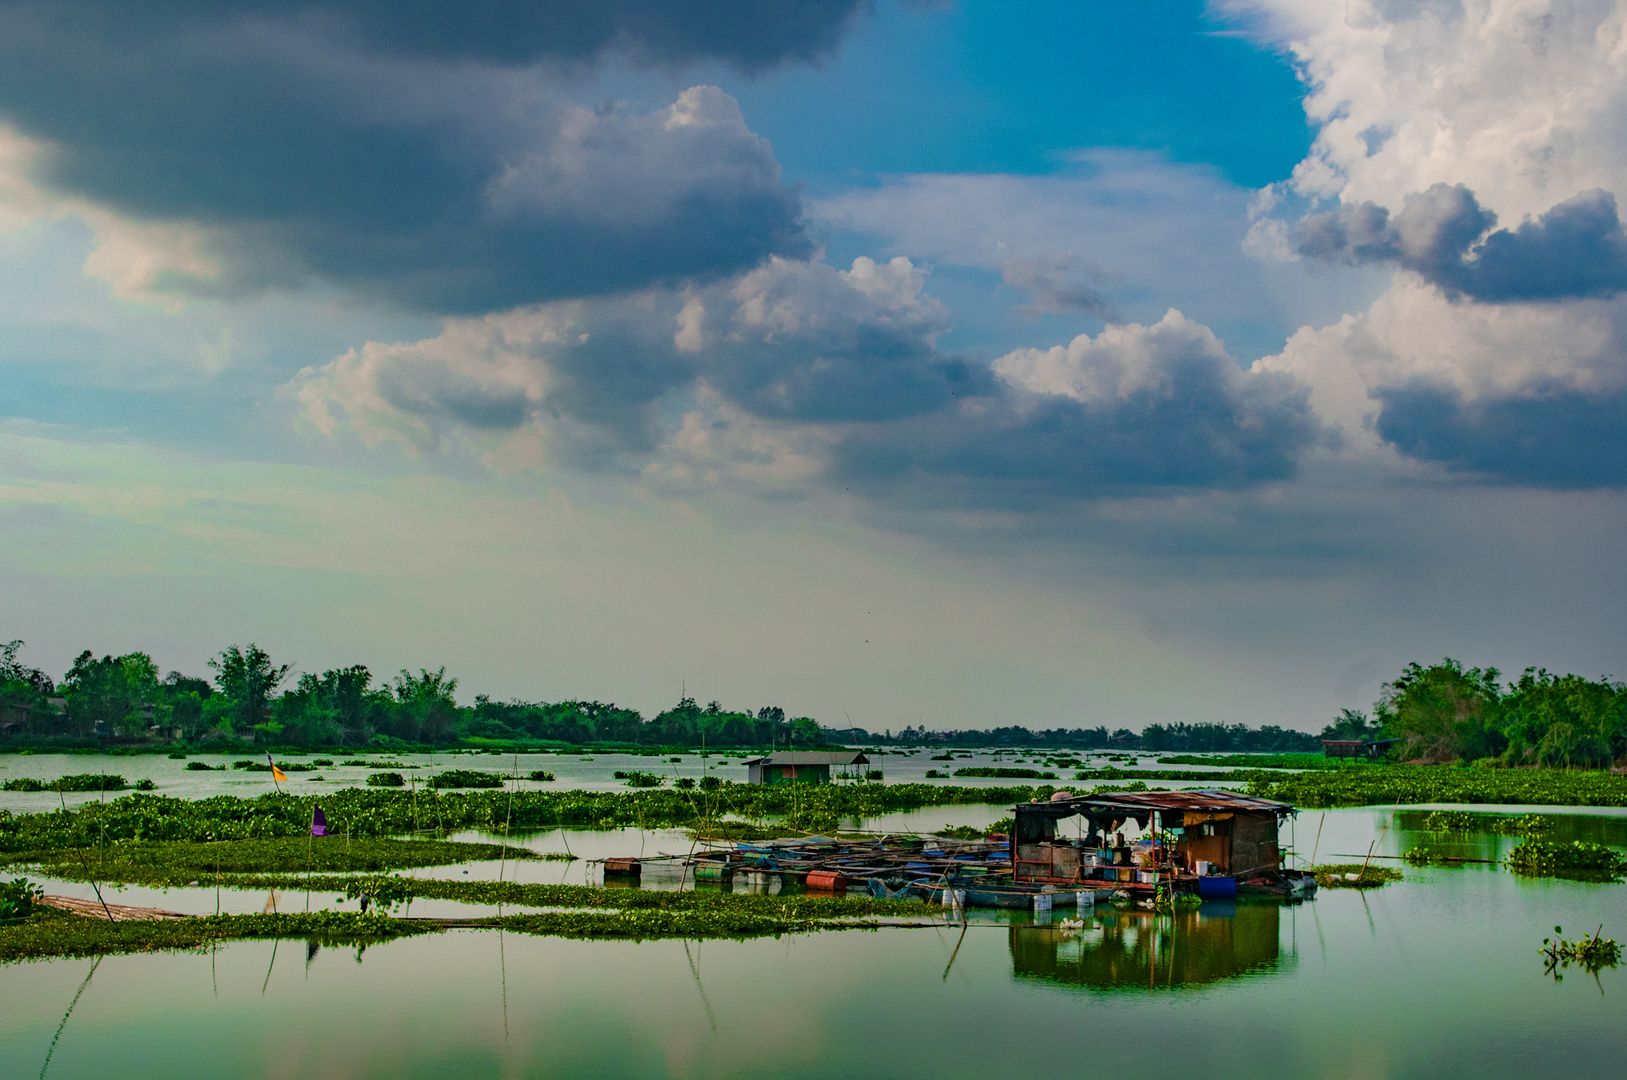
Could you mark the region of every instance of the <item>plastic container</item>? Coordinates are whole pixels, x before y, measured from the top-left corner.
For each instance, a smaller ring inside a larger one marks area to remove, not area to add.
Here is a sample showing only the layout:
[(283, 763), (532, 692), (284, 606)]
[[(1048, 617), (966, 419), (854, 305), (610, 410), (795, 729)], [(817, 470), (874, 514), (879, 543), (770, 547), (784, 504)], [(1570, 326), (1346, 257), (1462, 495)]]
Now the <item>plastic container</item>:
[(835, 892), (847, 890), (847, 879), (841, 875), (832, 871), (813, 871), (807, 874), (805, 885), (808, 890), (823, 890)]
[(1201, 899), (1235, 899), (1237, 895), (1237, 884), (1234, 878), (1211, 875), (1198, 878), (1198, 894)]
[(1200, 877), (1208, 877), (1211, 872), (1213, 865), (1211, 861), (1198, 860), (1195, 864), (1195, 872)]

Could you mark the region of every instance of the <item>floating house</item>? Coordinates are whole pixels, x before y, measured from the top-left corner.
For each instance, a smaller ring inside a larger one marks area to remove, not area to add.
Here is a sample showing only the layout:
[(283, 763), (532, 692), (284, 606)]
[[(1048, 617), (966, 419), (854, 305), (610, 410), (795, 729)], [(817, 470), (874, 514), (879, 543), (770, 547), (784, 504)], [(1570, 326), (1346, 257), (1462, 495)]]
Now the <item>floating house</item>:
[[(1014, 807), (1013, 872), (1017, 882), (1061, 884), (1103, 879), (1142, 884), (1177, 883), (1184, 879), (1213, 876), (1242, 880), (1257, 877), (1270, 886), (1282, 885), (1282, 857), (1278, 841), (1280, 824), (1297, 812), (1287, 804), (1220, 790), (1114, 792), (1091, 796), (1070, 796), (1059, 792), (1051, 801), (1023, 804)], [(1133, 844), (1123, 842), (1121, 828), (1129, 820), (1148, 832), (1148, 838)], [(1077, 837), (1060, 836), (1059, 822), (1081, 817)]]
[(801, 783), (824, 784), (831, 782), (833, 769), (838, 769), (852, 776), (859, 767), (870, 764), (865, 754), (849, 751), (837, 752), (802, 752), (782, 752), (746, 761), (749, 784)]
[(1321, 740), (1325, 757), (1347, 757), (1354, 758), (1361, 757), (1375, 759), (1382, 757), (1397, 740), (1392, 738), (1377, 740), (1368, 739), (1346, 740)]

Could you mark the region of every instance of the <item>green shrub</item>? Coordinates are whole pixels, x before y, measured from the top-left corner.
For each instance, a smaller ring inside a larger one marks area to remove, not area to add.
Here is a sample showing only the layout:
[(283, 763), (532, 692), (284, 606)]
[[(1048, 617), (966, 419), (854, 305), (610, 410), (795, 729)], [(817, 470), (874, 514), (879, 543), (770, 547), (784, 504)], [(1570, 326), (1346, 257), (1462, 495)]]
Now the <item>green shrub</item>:
[(203, 761), (189, 761), (184, 768), (189, 771), (214, 771), (214, 767)]
[(368, 787), (401, 787), (405, 785), (405, 778), (398, 772), (377, 772), (367, 777), (365, 782)]
[(556, 778), (554, 773), (544, 770), (535, 770), (529, 773), (528, 779), (535, 782), (553, 782)]

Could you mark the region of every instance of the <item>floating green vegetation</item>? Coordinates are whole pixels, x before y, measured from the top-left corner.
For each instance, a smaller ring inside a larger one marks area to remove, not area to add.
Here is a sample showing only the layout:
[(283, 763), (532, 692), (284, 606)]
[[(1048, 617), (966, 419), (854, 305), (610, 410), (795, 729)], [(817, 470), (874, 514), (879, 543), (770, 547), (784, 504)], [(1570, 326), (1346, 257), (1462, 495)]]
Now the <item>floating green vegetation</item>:
[(1279, 778), (1279, 774), (1262, 770), (1220, 770), (1204, 772), (1187, 769), (1144, 769), (1122, 770), (1110, 766), (1099, 769), (1082, 770), (1074, 774), (1074, 780), (1113, 780), (1117, 779), (1166, 780), (1209, 783), (1214, 782), (1268, 782)]
[(965, 767), (955, 771), (954, 776), (961, 777), (998, 778), (1057, 779), (1056, 773), (1027, 768), (1001, 767)]
[(1450, 766), (1391, 766), (1378, 768), (1324, 770), (1250, 780), (1249, 794), (1308, 807), (1355, 805), (1438, 803), (1627, 806), (1627, 776), (1595, 771), (1544, 769), (1469, 769)]
[(1463, 858), (1435, 845), (1421, 844), (1408, 849), (1402, 856), (1405, 861), (1414, 866), (1433, 866), (1462, 865)]
[(20, 877), (0, 884), (0, 922), (26, 918), (32, 913), (37, 903), (43, 894), (43, 889)]
[(943, 778), (945, 774), (936, 769), (928, 769), (924, 774), (926, 778), (931, 779)]
[(1575, 941), (1564, 940), (1562, 926), (1554, 926), (1555, 939), (1544, 938), (1540, 952), (1545, 961), (1545, 973), (1553, 976), (1556, 981), (1562, 980), (1561, 969), (1575, 964), (1594, 976), (1605, 967), (1614, 967), (1621, 961), (1622, 947), (1615, 939), (1602, 939), (1602, 924), (1591, 937), (1586, 935)]
[(487, 771), (467, 770), (450, 770), (428, 777), (425, 786), (434, 789), (480, 789), (499, 788), (504, 786), (506, 779), (502, 774)]
[(1341, 888), (1364, 889), (1374, 888), (1404, 879), (1399, 869), (1368, 864), (1323, 864), (1310, 867), (1309, 870), (1322, 888)]
[(634, 788), (652, 788), (661, 786), (664, 782), (665, 778), (657, 774), (641, 771), (617, 771), (613, 774), (616, 779), (623, 780), (626, 786)]
[(944, 837), (969, 841), (975, 841), (982, 840), (985, 834), (982, 830), (968, 826), (952, 827), (946, 824), (943, 828), (935, 831), (934, 835)]
[(92, 880), (158, 887), (174, 887), (225, 882), (224, 874), (371, 873), (426, 866), (442, 866), (481, 860), (534, 858), (535, 854), (528, 849), (487, 844), (446, 841), (377, 838), (348, 840), (333, 836), (317, 839), (292, 837), (212, 842), (121, 842), (86, 852), (58, 849), (9, 856), (14, 864), (33, 866), (41, 872), (66, 880)]
[(1554, 843), (1528, 837), (1511, 851), (1504, 862), (1509, 870), (1522, 876), (1545, 877), (1562, 877), (1583, 880), (1615, 881), (1627, 872), (1627, 858), (1620, 852), (1604, 845), (1585, 841)]
[(421, 766), (407, 764), (396, 761), (380, 760), (352, 759), (341, 762), (341, 766), (354, 767), (362, 767), (372, 769), (416, 769)]
[(1554, 826), (1552, 819), (1543, 815), (1529, 814), (1516, 817), (1497, 817), (1493, 823), (1493, 831), (1502, 834), (1528, 837), (1552, 831)]
[(1479, 815), (1461, 811), (1436, 811), (1429, 814), (1424, 820), (1424, 829), (1434, 832), (1483, 832), (1491, 823), (1486, 815)]
[(378, 772), (366, 777), (365, 784), (370, 787), (404, 787), (406, 782), (404, 777), (399, 772)]
[(22, 814), (0, 811), (0, 855), (58, 848), (96, 848), (122, 840), (227, 840), (306, 836), (315, 806), (323, 808), (330, 832), (355, 838), (396, 836), (427, 829), (442, 833), (466, 829), (500, 830), (506, 822), (514, 829), (691, 827), (731, 819), (759, 822), (797, 812), (800, 816), (867, 817), (934, 806), (1005, 804), (1050, 798), (1055, 786), (1022, 787), (914, 784), (874, 785), (746, 785), (719, 781), (700, 792), (683, 792), (668, 788), (638, 791), (547, 790), (440, 792), (350, 788), (320, 796), (268, 791), (254, 798), (221, 795), (192, 800), (154, 794), (131, 794), (66, 810)]
[(577, 909), (459, 920), (391, 918), (377, 910), (366, 915), (349, 912), (216, 916), (160, 921), (109, 921), (41, 908), (25, 919), (0, 927), (0, 962), (54, 957), (197, 948), (216, 941), (274, 937), (307, 938), (334, 944), (368, 943), (440, 930), (450, 925), (554, 936), (631, 939), (763, 936), (805, 931), (873, 928), (875, 915), (923, 920), (941, 914), (941, 909), (915, 902), (848, 898), (598, 889), (588, 887), (370, 877), (313, 879), (312, 888), (356, 897), (366, 892), (384, 908), (418, 896), (482, 904)]
[(108, 921), (49, 908), (38, 908), (26, 919), (0, 927), (0, 962), (200, 948), (215, 942), (259, 938), (306, 938), (326, 944), (363, 944), (440, 930), (436, 923), (365, 916), (353, 913), (328, 911), (292, 914), (228, 915), (168, 920)]
[(1182, 754), (1156, 758), (1158, 764), (1201, 765), (1223, 768), (1297, 770), (1372, 767), (1375, 763), (1364, 759), (1348, 758), (1329, 758), (1319, 753), (1263, 753), (1259, 754), (1226, 754), (1204, 755)]
[(1519, 816), (1513, 816), (1457, 811), (1433, 811), (1423, 819), (1423, 829), (1433, 832), (1490, 833), (1520, 836), (1529, 836), (1551, 831), (1553, 827), (1551, 819), (1544, 815), (1531, 814)]
[(111, 774), (73, 774), (49, 782), (25, 777), (6, 781), (0, 788), (7, 791), (34, 792), (44, 791), (63, 792), (114, 791), (130, 788), (129, 782), (123, 776)]
[[(216, 771), (215, 767), (201, 761), (188, 761), (184, 768), (189, 771)], [(220, 766), (221, 771), (226, 770), (227, 766)]]
[(554, 773), (544, 770), (534, 770), (528, 774), (528, 779), (535, 782), (553, 782), (556, 778)]

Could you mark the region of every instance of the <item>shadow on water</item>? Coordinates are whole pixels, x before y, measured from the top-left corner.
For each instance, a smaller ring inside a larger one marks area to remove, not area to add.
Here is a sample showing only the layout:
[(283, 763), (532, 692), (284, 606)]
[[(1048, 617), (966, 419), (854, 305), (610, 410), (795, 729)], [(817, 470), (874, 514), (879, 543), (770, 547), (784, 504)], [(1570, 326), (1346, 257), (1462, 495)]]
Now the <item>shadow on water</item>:
[(1014, 973), (1019, 977), (1090, 989), (1142, 991), (1200, 987), (1238, 977), (1262, 974), (1293, 966), (1291, 954), (1285, 963), (1278, 944), (1282, 907), (1276, 903), (1209, 902), (1199, 910), (1157, 915), (1141, 911), (1103, 911), (1076, 930), (1056, 925), (1011, 926), (1009, 937)]

